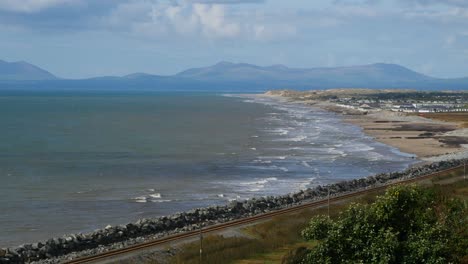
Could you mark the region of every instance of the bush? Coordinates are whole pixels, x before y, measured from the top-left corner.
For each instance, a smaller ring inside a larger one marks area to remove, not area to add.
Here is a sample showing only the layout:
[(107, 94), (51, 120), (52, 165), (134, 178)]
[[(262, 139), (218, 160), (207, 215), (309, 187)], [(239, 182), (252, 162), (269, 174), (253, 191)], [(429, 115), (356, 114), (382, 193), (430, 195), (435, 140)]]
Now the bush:
[(308, 240), (318, 240), (318, 245), (312, 249), (303, 259), (303, 263), (441, 263), (460, 262), (463, 257), (467, 255), (468, 239), (466, 231), (467, 221), (467, 207), (466, 202), (447, 198), (432, 189), (425, 189), (413, 186), (397, 186), (388, 190), (385, 195), (377, 198), (376, 202), (370, 205), (353, 204), (334, 221), (324, 216), (316, 217), (312, 219), (308, 227), (302, 231), (303, 237)]

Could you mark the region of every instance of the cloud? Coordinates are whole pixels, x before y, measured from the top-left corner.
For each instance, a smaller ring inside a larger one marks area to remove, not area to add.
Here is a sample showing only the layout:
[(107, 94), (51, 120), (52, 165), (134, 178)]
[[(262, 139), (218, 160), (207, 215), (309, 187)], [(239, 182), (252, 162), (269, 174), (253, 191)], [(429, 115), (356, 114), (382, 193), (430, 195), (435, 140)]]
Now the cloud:
[(264, 0), (196, 0), (192, 1), (195, 3), (214, 4), (240, 4), (257, 3), (263, 3), (266, 1)]
[(464, 8), (454, 7), (456, 8), (452, 8), (441, 10), (425, 10), (427, 9), (419, 10), (411, 10), (404, 12), (404, 17), (411, 19), (423, 19), (443, 22), (446, 23), (452, 21), (457, 21), (459, 20), (466, 23), (468, 16), (468, 9)]
[[(254, 40), (267, 41), (286, 38), (296, 35), (297, 30), (295, 26), (287, 23), (277, 21), (277, 17), (262, 16), (262, 12), (258, 13), (253, 10), (233, 12), (230, 5), (224, 4), (210, 3), (215, 1), (205, 1), (202, 2), (198, 1), (186, 1), (174, 2), (170, 4), (151, 1), (134, 1), (126, 3), (122, 3), (112, 10), (109, 16), (103, 18), (103, 24), (117, 30), (123, 30), (137, 35), (154, 38), (164, 38), (169, 37), (205, 39), (217, 40), (221, 39)], [(230, 4), (251, 2), (253, 1), (229, 1)]]
[(239, 23), (232, 21), (227, 18), (224, 5), (214, 4), (191, 3), (185, 2), (170, 4), (162, 4), (157, 2), (141, 1), (132, 1), (134, 2), (120, 4), (114, 9), (108, 17), (105, 17), (103, 21), (113, 27), (148, 36), (158, 37), (170, 34), (182, 36), (192, 36), (199, 35), (210, 38), (230, 38), (238, 36), (241, 30)]
[(0, 10), (11, 12), (28, 13), (35, 13), (51, 7), (67, 4), (77, 4), (81, 2), (80, 0), (0, 0)]
[(407, 4), (415, 4), (427, 6), (432, 5), (444, 5), (462, 7), (468, 7), (468, 1), (464, 0), (398, 0), (401, 2)]
[(337, 6), (332, 9), (332, 13), (336, 16), (345, 17), (376, 17), (380, 15), (377, 9), (369, 6), (358, 6), (348, 5), (345, 5), (341, 6)]

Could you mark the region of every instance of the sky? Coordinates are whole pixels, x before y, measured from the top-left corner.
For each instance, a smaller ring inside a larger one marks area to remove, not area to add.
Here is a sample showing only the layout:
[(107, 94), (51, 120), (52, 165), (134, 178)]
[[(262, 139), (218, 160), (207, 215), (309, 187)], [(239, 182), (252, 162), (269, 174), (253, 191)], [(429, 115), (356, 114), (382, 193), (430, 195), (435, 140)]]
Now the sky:
[(399, 64), (427, 75), (443, 78), (468, 77), (468, 0), (173, 0), (169, 1), (157, 0), (0, 0), (0, 59), (8, 61), (26, 61), (39, 66), (63, 78), (85, 78), (99, 76), (119, 76), (137, 72), (166, 75), (174, 74), (188, 68), (212, 65), (220, 61), (245, 62), (263, 66), (277, 64), (298, 68), (347, 66), (368, 64), (380, 62)]

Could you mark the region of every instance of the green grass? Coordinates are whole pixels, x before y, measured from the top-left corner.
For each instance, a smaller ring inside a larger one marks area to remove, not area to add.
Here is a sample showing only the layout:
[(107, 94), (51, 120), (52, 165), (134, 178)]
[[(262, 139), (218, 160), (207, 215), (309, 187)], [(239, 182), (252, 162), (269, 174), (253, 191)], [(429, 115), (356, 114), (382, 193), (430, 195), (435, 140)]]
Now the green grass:
[[(304, 241), (300, 235), (301, 230), (304, 229), (312, 217), (317, 215), (326, 214), (329, 210), (325, 207), (314, 209), (307, 209), (297, 212), (285, 215), (275, 217), (270, 220), (246, 227), (241, 230), (246, 236), (224, 237), (220, 235), (213, 235), (205, 237), (203, 241), (203, 258), (202, 263), (210, 264), (221, 263), (251, 264), (262, 263), (281, 263), (284, 256), (299, 247), (310, 247), (314, 245), (309, 242)], [(464, 200), (468, 200), (468, 181), (461, 181), (451, 182), (450, 180), (454, 178), (460, 178), (463, 174), (463, 168), (453, 173), (444, 174), (425, 182), (429, 186), (448, 197), (454, 196), (463, 198)], [(184, 263), (200, 263), (199, 254), (199, 241), (190, 243), (181, 246), (178, 254), (170, 259), (169, 263), (175, 264)], [(384, 193), (384, 191), (379, 191), (353, 198), (337, 204), (331, 204), (330, 209), (330, 215), (333, 219), (352, 202), (367, 203), (371, 203), (375, 200), (376, 196)], [(445, 184), (438, 184), (442, 182)]]
[[(220, 235), (214, 235), (205, 237), (203, 241), (203, 263), (211, 264), (220, 263), (276, 263), (281, 262), (283, 255), (299, 246), (312, 246), (312, 244), (303, 240), (300, 235), (301, 230), (305, 228), (312, 217), (316, 215), (327, 214), (329, 210), (325, 207), (314, 209), (308, 209), (286, 215), (279, 216), (275, 217), (268, 221), (246, 227), (241, 230), (245, 235), (241, 237), (224, 237)], [(170, 259), (170, 263), (177, 264), (185, 263), (190, 264), (200, 263), (199, 254), (199, 242), (193, 242), (182, 246), (180, 253)], [(332, 204), (330, 207), (330, 215), (335, 218), (347, 205), (343, 204)], [(365, 202), (373, 199), (369, 197), (361, 197), (353, 201)], [(250, 262), (244, 259), (253, 259), (254, 262)]]

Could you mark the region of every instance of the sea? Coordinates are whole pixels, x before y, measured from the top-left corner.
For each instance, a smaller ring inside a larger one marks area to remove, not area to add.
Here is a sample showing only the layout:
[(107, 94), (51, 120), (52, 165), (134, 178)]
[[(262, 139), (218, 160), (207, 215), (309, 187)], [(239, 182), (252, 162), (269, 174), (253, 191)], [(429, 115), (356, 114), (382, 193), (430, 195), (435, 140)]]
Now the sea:
[(0, 247), (15, 246), (23, 243), (38, 241), (65, 234), (89, 232), (107, 225), (125, 224), (143, 218), (162, 216), (199, 207), (225, 204), (233, 200), (243, 200), (261, 196), (286, 194), (310, 187), (386, 172), (405, 169), (416, 161), (413, 157), (394, 148), (377, 142), (363, 133), (361, 128), (344, 122), (339, 115), (308, 106), (253, 94), (229, 94), (176, 92), (46, 91), (0, 91)]

